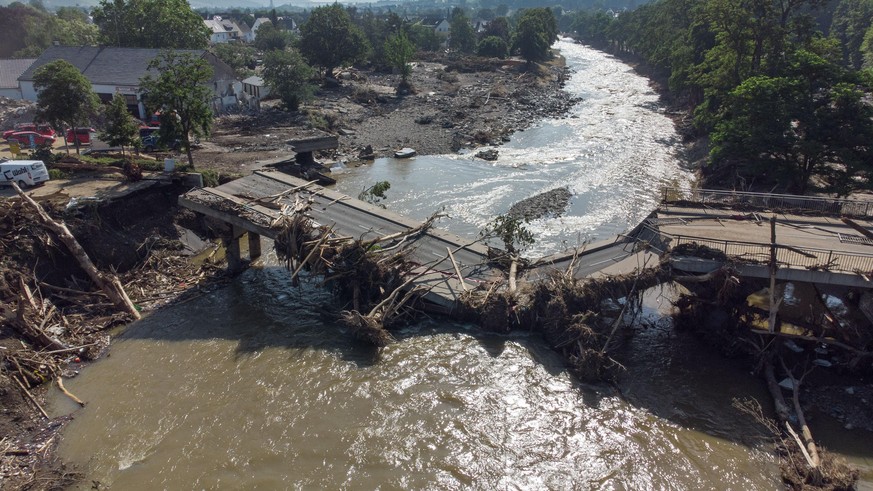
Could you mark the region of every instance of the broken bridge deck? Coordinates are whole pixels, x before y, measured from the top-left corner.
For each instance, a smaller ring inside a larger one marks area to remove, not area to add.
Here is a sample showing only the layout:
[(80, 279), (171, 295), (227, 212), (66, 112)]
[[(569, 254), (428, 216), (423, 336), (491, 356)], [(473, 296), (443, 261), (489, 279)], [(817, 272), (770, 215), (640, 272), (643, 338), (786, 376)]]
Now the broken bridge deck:
[[(240, 230), (274, 239), (279, 231), (270, 227), (281, 215), (281, 211), (274, 206), (267, 206), (257, 199), (281, 196), (277, 203), (293, 206), (296, 199), (312, 199), (311, 207), (305, 212), (316, 224), (331, 227), (336, 235), (367, 239), (410, 230), (420, 226), (419, 222), (319, 185), (279, 172), (256, 171), (252, 174), (217, 187), (195, 189), (181, 196), (179, 201), (182, 206), (229, 224)], [(472, 289), (478, 283), (493, 280), (500, 273), (488, 264), (487, 246), (477, 241), (469, 240), (436, 228), (431, 228), (416, 239), (411, 259), (419, 265), (415, 273), (426, 271), (414, 284), (428, 288), (425, 299), (447, 311), (454, 309), (463, 288), (447, 255), (447, 248), (451, 250), (468, 287)]]

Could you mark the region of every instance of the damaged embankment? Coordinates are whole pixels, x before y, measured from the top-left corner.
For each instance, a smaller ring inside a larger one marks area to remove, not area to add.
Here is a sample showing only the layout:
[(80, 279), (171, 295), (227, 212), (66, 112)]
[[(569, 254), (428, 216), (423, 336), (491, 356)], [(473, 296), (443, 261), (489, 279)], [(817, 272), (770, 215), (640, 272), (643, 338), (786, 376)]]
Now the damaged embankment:
[[(870, 335), (860, 337), (857, 329), (840, 325), (833, 315), (823, 317), (825, 322), (804, 323), (803, 334), (788, 333), (788, 325), (779, 313), (782, 295), (770, 295), (767, 280), (739, 277), (729, 259), (722, 252), (694, 244), (687, 244), (675, 248), (671, 253), (720, 260), (725, 264), (722, 268), (702, 276), (684, 276), (674, 278), (690, 290), (677, 299), (676, 329), (689, 329), (732, 356), (742, 355), (750, 360), (754, 372), (761, 376), (773, 400), (775, 420), (765, 417), (760, 404), (755, 400), (735, 401), (735, 407), (756, 419), (778, 448), (783, 481), (793, 489), (853, 489), (860, 473), (816, 443), (805, 415), (808, 405), (801, 402), (804, 381), (815, 378), (814, 369), (842, 371), (843, 376), (870, 373), (873, 353), (860, 348), (871, 343)], [(771, 303), (769, 311), (750, 306), (747, 298), (762, 291), (767, 292)], [(802, 323), (792, 319), (792, 330)], [(826, 307), (818, 293), (816, 300)], [(815, 397), (814, 388), (806, 394)], [(790, 399), (786, 400), (785, 391), (790, 392)]]
[[(208, 281), (221, 281), (225, 275), (211, 264), (194, 265), (181, 255), (180, 225), (196, 226), (194, 214), (178, 208), (175, 203), (182, 185), (156, 187), (137, 194), (135, 198), (68, 210), (64, 206), (65, 201), (49, 197), (39, 203), (19, 198), (8, 199), (0, 211), (0, 259), (0, 310), (4, 314), (0, 323), (0, 431), (0, 488), (15, 489), (31, 487), (38, 481), (38, 489), (67, 485), (78, 477), (75, 472), (69, 472), (54, 458), (55, 436), (67, 418), (50, 419), (40, 402), (46, 385), (51, 383), (66, 393), (62, 378), (75, 375), (81, 363), (98, 358), (109, 345), (109, 330), (138, 318), (141, 311), (149, 311), (177, 298), (197, 295)], [(85, 404), (69, 394), (78, 403)]]

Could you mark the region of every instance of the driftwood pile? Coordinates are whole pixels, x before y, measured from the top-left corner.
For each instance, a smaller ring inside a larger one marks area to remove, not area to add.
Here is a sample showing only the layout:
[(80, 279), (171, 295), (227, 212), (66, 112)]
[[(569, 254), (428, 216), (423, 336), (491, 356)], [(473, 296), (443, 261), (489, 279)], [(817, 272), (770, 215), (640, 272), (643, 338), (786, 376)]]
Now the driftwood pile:
[(431, 227), (438, 217), (436, 214), (419, 226), (406, 232), (382, 236), (367, 234), (357, 238), (337, 236), (330, 227), (316, 226), (307, 214), (312, 201), (297, 195), (293, 205), (282, 205), (282, 214), (271, 226), (279, 232), (273, 244), (279, 258), (292, 273), (292, 281), (298, 281), (300, 272), (305, 269), (321, 279), (321, 284), (331, 286), (340, 298), (350, 299), (349, 308), (342, 311), (341, 319), (359, 339), (381, 347), (395, 340), (388, 330), (403, 324), (415, 313), (414, 302), (420, 291), (409, 286), (417, 276), (415, 269), (427, 270), (427, 266), (420, 266), (409, 261), (409, 252), (415, 238)]
[[(783, 481), (794, 489), (853, 489), (859, 473), (817, 445), (807, 423), (800, 397), (804, 380), (818, 366), (830, 366), (831, 362), (820, 360), (818, 354), (823, 346), (842, 353), (838, 358), (846, 361), (843, 368), (849, 370), (870, 370), (873, 352), (869, 351), (870, 339), (859, 340), (855, 329), (840, 326), (833, 315), (825, 316), (824, 322), (802, 323), (792, 320), (792, 324), (808, 330), (804, 335), (781, 333), (782, 320), (778, 314), (780, 301), (771, 293), (771, 311), (764, 311), (747, 305), (746, 298), (761, 287), (760, 281), (740, 281), (729, 264), (720, 269), (702, 276), (681, 276), (673, 279), (689, 287), (695, 294), (682, 295), (677, 302), (677, 327), (689, 326), (696, 330), (704, 330), (708, 339), (716, 339), (723, 348), (748, 354), (755, 360), (755, 371), (764, 378), (775, 406), (776, 422), (764, 417), (756, 401), (739, 403), (741, 410), (756, 417), (774, 436), (779, 444)], [(722, 329), (707, 323), (707, 317), (716, 308), (728, 312)], [(785, 397), (786, 390), (792, 395)]]
[(80, 406), (85, 403), (65, 389), (62, 378), (75, 373), (76, 362), (97, 358), (109, 345), (107, 330), (139, 318), (141, 310), (149, 310), (184, 295), (197, 294), (196, 284), (207, 276), (209, 265), (196, 266), (164, 249), (151, 238), (139, 246), (139, 256), (146, 258), (138, 266), (121, 274), (98, 269), (64, 223), (27, 196), (8, 200), (0, 208), (0, 352), (0, 397), (5, 410), (0, 421), (3, 428), (21, 428), (2, 440), (0, 456), (0, 480), (12, 470), (19, 476), (33, 471), (35, 461), (50, 452), (48, 441), (54, 440), (35, 423), (41, 419), (54, 431), (60, 426), (59, 420), (51, 420), (39, 402), (38, 386), (51, 382)]
[[(617, 330), (633, 314), (639, 310), (642, 292), (669, 280), (671, 272), (660, 264), (652, 267), (645, 267), (632, 274), (604, 278), (580, 280), (574, 276), (575, 265), (571, 264), (567, 271), (553, 271), (547, 279), (522, 286), (516, 292), (497, 283), (466, 293), (462, 298), (465, 308), (465, 317), (478, 323), (486, 330), (498, 332), (509, 332), (515, 328), (541, 332), (554, 349), (563, 354), (569, 365), (581, 379), (596, 381), (612, 378), (620, 364), (610, 357), (610, 352), (618, 345)], [(615, 308), (623, 298), (621, 308)], [(513, 279), (511, 274), (507, 283)]]

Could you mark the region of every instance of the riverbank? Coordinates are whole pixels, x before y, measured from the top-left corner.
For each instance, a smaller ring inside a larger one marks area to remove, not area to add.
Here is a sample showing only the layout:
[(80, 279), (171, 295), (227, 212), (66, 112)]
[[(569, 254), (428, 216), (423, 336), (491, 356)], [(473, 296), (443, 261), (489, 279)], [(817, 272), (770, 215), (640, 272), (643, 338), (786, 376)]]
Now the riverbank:
[(452, 154), (460, 150), (498, 144), (508, 140), (509, 136), (546, 117), (560, 117), (578, 101), (561, 89), (568, 74), (562, 57), (558, 56), (549, 62), (530, 69), (519, 59), (500, 60), (481, 58), (467, 59), (434, 54), (413, 64), (410, 80), (414, 93), (398, 95), (395, 91), (401, 80), (399, 75), (348, 69), (338, 74), (341, 84), (336, 87), (319, 89), (315, 99), (303, 105), (300, 112), (290, 113), (279, 109), (277, 100), (264, 101), (259, 113), (227, 115), (217, 118), (210, 138), (194, 151), (194, 158), (198, 169), (210, 170), (227, 175), (245, 175), (264, 161), (291, 154), (286, 142), (317, 130), (338, 136), (340, 148), (316, 156), (326, 164), (364, 165), (379, 157), (392, 156), (399, 148), (412, 147), (420, 155)]

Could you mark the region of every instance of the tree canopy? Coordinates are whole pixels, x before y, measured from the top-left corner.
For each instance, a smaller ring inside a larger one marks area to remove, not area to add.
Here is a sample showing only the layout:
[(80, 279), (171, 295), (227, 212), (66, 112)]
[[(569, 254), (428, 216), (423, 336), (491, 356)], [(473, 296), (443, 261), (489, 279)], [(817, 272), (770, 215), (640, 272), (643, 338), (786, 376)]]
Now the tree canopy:
[(265, 22), (258, 27), (254, 43), (256, 48), (263, 51), (284, 50), (294, 42), (294, 35), (288, 31), (281, 29), (270, 22)]
[(310, 82), (314, 72), (297, 50), (273, 51), (266, 54), (263, 75), (265, 81), (271, 89), (271, 93), (278, 96), (287, 110), (292, 111), (297, 111), (301, 103), (312, 96), (314, 88)]
[(399, 32), (389, 37), (385, 42), (384, 49), (387, 60), (391, 66), (399, 71), (402, 77), (401, 85), (408, 84), (408, 78), (412, 70), (410, 63), (415, 53), (415, 48), (404, 32)]
[(99, 27), (101, 43), (108, 46), (168, 49), (196, 49), (205, 48), (209, 42), (210, 33), (203, 20), (190, 6), (186, 0), (102, 0), (92, 13), (94, 23)]
[(178, 136), (186, 152), (190, 167), (194, 166), (190, 140), (191, 136), (205, 136), (209, 134), (213, 117), (210, 105), (212, 94), (208, 84), (213, 77), (213, 69), (206, 61), (186, 52), (176, 52), (172, 50), (165, 50), (149, 64), (149, 69), (155, 69), (158, 73), (157, 78), (149, 74), (140, 80), (140, 86), (146, 97), (146, 104), (150, 111), (161, 111), (162, 127), (168, 118), (175, 119)]
[(15, 2), (7, 7), (0, 7), (0, 58), (19, 57), (37, 57), (56, 41), (64, 45), (96, 45), (98, 38), (98, 29), (87, 21), (87, 17), (82, 10), (70, 7), (61, 7), (56, 15)]
[(476, 48), (476, 35), (469, 18), (466, 14), (463, 9), (456, 7), (451, 15), (450, 26), (449, 47), (463, 53), (473, 53)]
[[(48, 122), (62, 133), (66, 142), (65, 127), (85, 126), (90, 124), (90, 119), (96, 112), (99, 106), (99, 101), (89, 81), (75, 66), (64, 60), (56, 60), (37, 69), (34, 75), (34, 87), (37, 91), (37, 119)], [(78, 138), (74, 138), (74, 143), (78, 154), (79, 146)]]
[[(831, 192), (846, 193), (859, 188), (873, 189), (871, 105), (862, 98), (873, 89), (873, 72), (858, 70), (873, 60), (873, 35), (869, 28), (873, 11), (872, 0), (841, 0), (833, 4), (833, 11), (822, 11), (824, 0), (793, 0), (789, 2), (712, 0), (659, 0), (615, 17), (587, 12), (571, 13), (569, 23), (581, 39), (605, 49), (632, 52), (646, 61), (656, 75), (668, 80), (673, 99), (686, 103), (693, 112), (693, 133), (710, 136), (711, 149), (705, 174), (721, 180), (720, 185), (744, 187), (753, 182), (799, 192), (807, 191), (814, 182)], [(826, 37), (821, 31), (829, 31), (832, 37)]]
[(222, 43), (212, 46), (210, 49), (217, 57), (233, 69), (235, 74), (239, 79), (243, 79), (253, 74), (256, 66), (256, 60), (257, 52), (255, 47), (246, 44), (238, 43)]
[(519, 51), (522, 57), (529, 62), (547, 60), (550, 56), (550, 47), (557, 39), (558, 30), (555, 18), (551, 9), (545, 8), (533, 8), (524, 10), (520, 16), (516, 30), (513, 46)]
[(367, 41), (363, 33), (357, 26), (353, 25), (347, 12), (338, 3), (330, 6), (320, 7), (313, 10), (308, 20), (301, 27), (300, 50), (304, 57), (313, 65), (324, 68), (325, 77), (332, 78), (334, 69), (345, 65), (354, 63), (363, 59), (369, 48)]
[(121, 146), (123, 156), (125, 147), (131, 147), (136, 145), (139, 140), (139, 125), (133, 117), (128, 111), (125, 99), (121, 94), (115, 93), (111, 102), (105, 109), (105, 129), (99, 133), (100, 139), (112, 146)]

